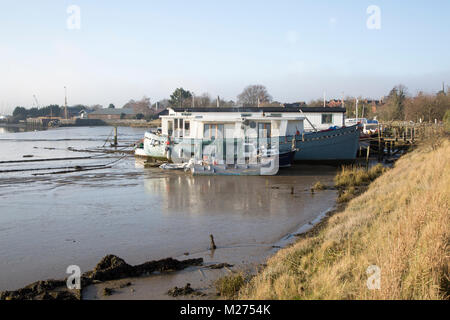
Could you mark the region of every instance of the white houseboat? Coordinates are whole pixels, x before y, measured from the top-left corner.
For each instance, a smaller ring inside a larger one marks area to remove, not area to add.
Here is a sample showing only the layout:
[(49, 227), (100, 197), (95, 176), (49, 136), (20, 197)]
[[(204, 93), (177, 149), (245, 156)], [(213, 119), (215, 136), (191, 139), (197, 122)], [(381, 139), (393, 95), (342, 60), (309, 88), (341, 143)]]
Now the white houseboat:
[(203, 160), (216, 164), (246, 163), (263, 155), (278, 154), (281, 166), (288, 166), (292, 157), (296, 160), (351, 160), (356, 158), (359, 136), (358, 126), (344, 127), (345, 109), (337, 108), (314, 108), (301, 107), (297, 108), (169, 108), (167, 115), (161, 115), (162, 125), (160, 132), (149, 132), (145, 133), (144, 150), (137, 151), (148, 157), (170, 160), (174, 162), (186, 162), (192, 159), (196, 161)]

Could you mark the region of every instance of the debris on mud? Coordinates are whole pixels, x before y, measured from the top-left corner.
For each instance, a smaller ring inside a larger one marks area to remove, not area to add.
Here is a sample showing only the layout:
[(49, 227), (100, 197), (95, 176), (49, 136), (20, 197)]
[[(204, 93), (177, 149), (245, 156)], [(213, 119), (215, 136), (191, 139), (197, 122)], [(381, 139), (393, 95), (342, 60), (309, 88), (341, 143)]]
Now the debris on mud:
[(231, 268), (235, 266), (227, 263), (222, 263), (220, 264), (215, 264), (207, 266), (208, 268), (218, 270), (216, 269)]
[[(138, 265), (134, 266), (127, 264), (122, 258), (112, 255), (108, 255), (102, 259), (93, 270), (85, 273), (81, 277), (81, 286), (84, 288), (92, 284), (96, 284), (109, 281), (149, 275), (155, 272), (164, 272), (179, 271), (191, 266), (199, 266), (203, 265), (203, 258), (180, 261), (170, 258), (157, 261), (151, 261)], [(24, 288), (14, 291), (5, 291), (0, 293), (0, 300), (81, 300), (81, 290), (68, 290), (66, 283), (67, 279), (63, 280), (55, 280), (39, 281), (29, 285)], [(124, 287), (132, 285), (130, 283), (126, 283)], [(113, 294), (107, 290), (103, 293), (108, 293)]]
[(192, 295), (205, 296), (205, 294), (191, 288), (191, 284), (190, 283), (186, 283), (188, 284), (183, 288), (180, 288), (176, 287), (168, 291), (167, 294), (172, 297), (176, 297), (183, 296)]
[(106, 287), (103, 290), (103, 295), (106, 296), (110, 296), (114, 293), (114, 289)]

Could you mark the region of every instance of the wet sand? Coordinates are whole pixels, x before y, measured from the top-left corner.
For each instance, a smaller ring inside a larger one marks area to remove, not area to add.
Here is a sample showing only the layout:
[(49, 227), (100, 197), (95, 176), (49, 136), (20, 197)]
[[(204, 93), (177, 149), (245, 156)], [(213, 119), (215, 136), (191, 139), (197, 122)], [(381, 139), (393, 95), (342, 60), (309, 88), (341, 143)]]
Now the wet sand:
[[(91, 270), (104, 255), (115, 254), (132, 264), (172, 257), (180, 260), (201, 257), (205, 259), (205, 264), (226, 262), (235, 265), (235, 269), (254, 267), (264, 262), (267, 257), (274, 253), (273, 245), (285, 244), (286, 236), (295, 233), (302, 225), (307, 225), (322, 213), (334, 206), (336, 194), (333, 190), (312, 194), (309, 189), (316, 181), (331, 185), (337, 168), (324, 166), (299, 166), (281, 171), (278, 177), (196, 177), (180, 172), (165, 172), (159, 169), (146, 169), (132, 157), (125, 157), (111, 168), (103, 170), (56, 175), (33, 176), (30, 172), (0, 174), (0, 291), (17, 289), (37, 280), (52, 278), (64, 278), (67, 265), (79, 265), (83, 271)], [(0, 161), (22, 159), (23, 154), (30, 154), (37, 158), (88, 156), (93, 153), (76, 153), (66, 150), (70, 147), (80, 149), (101, 147), (110, 133), (111, 127), (95, 128), (67, 128), (42, 132), (0, 134)], [(156, 276), (130, 281), (135, 285), (120, 290), (107, 299), (129, 298), (136, 299), (169, 299), (165, 292), (175, 286), (184, 287), (188, 281), (195, 288), (210, 292), (212, 280), (228, 270), (211, 271), (204, 268), (187, 269), (176, 274)], [(140, 139), (143, 135), (143, 129), (121, 128), (119, 132), (119, 143), (123, 144)], [(71, 161), (63, 165), (103, 164), (115, 160), (122, 155), (99, 155), (95, 159)], [(212, 256), (208, 250), (210, 234), (214, 234), (218, 248)], [(104, 298), (92, 287), (84, 291), (86, 298)], [(0, 165), (0, 169), (23, 167), (16, 164)]]

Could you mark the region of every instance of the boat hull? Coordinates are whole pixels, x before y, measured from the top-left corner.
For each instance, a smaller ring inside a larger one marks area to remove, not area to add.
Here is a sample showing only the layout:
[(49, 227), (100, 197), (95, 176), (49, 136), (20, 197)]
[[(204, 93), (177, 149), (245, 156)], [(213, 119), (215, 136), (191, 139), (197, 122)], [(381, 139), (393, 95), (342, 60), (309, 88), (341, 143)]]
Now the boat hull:
[(279, 156), (279, 167), (281, 168), (290, 167), (294, 161), (296, 151), (290, 151), (292, 152), (281, 153)]
[(295, 155), (295, 161), (342, 161), (355, 160), (356, 158), (359, 144), (360, 133), (358, 125), (335, 130), (320, 132), (305, 134), (303, 139), (301, 138), (296, 140), (296, 148), (298, 149)]

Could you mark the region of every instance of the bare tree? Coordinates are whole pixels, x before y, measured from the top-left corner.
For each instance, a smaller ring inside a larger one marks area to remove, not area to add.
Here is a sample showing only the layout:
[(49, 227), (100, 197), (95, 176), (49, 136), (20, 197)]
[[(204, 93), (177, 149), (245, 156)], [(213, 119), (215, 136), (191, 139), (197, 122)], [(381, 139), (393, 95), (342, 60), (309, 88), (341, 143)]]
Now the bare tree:
[(195, 106), (198, 107), (202, 108), (206, 108), (211, 106), (211, 98), (209, 94), (208, 93), (204, 93), (200, 96), (195, 96)]
[(128, 109), (133, 109), (134, 113), (138, 114), (142, 114), (145, 116), (149, 115), (152, 113), (151, 106), (150, 98), (144, 96), (141, 100), (137, 101), (135, 101), (132, 99), (127, 103), (123, 106), (123, 108)]
[(269, 103), (272, 101), (272, 96), (268, 92), (265, 86), (261, 85), (253, 85), (246, 87), (242, 93), (238, 95), (238, 102), (244, 106), (255, 107), (262, 104)]

